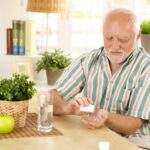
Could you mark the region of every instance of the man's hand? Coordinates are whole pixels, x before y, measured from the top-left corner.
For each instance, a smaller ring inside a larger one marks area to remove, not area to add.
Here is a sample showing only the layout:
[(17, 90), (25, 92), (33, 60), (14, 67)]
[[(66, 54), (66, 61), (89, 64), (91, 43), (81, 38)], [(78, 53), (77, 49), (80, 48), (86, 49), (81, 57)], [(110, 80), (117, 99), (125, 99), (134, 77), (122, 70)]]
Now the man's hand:
[(85, 97), (77, 97), (69, 101), (68, 102), (64, 100), (62, 96), (55, 90), (52, 90), (50, 91), (53, 97), (54, 101), (53, 100), (54, 111), (54, 115), (70, 115), (68, 114), (81, 115), (86, 114), (85, 112), (81, 112), (80, 109), (81, 105), (83, 107), (91, 105), (94, 102), (90, 99)]
[(90, 105), (94, 102), (90, 99), (85, 97), (77, 97), (79, 98), (75, 98), (68, 102), (67, 106), (66, 104), (66, 109), (69, 110), (70, 113), (68, 114), (81, 115), (88, 114), (85, 112), (80, 111), (80, 107), (82, 107), (80, 106), (85, 107)]
[(87, 127), (91, 129), (99, 128), (100, 127), (104, 125), (115, 131), (119, 133), (129, 134), (133, 134), (134, 133), (144, 124), (144, 120), (142, 120), (142, 119), (130, 116), (117, 114), (111, 113), (105, 110), (98, 110), (95, 112), (90, 114), (87, 120), (81, 120), (82, 123)]
[(90, 114), (87, 120), (81, 120), (82, 123), (87, 127), (91, 129), (99, 128), (100, 127), (104, 124), (108, 117), (108, 112), (105, 110), (98, 110), (95, 112)]

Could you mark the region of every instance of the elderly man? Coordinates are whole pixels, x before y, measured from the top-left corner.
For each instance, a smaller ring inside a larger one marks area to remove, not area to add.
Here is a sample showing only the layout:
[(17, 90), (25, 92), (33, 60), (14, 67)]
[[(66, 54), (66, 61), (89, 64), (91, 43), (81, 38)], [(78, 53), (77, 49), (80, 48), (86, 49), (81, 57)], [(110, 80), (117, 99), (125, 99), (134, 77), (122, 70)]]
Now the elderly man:
[[(141, 48), (137, 47), (137, 43), (140, 36), (139, 31), (137, 27), (137, 21), (135, 15), (131, 11), (124, 9), (115, 9), (108, 13), (105, 18), (103, 26), (104, 47), (94, 50), (87, 54), (83, 55), (76, 60), (66, 69), (64, 73), (61, 77), (56, 83), (55, 88), (52, 92), (55, 98), (54, 103), (54, 114), (60, 115), (64, 115), (71, 114), (80, 115), (85, 114), (80, 111), (80, 106), (87, 106), (93, 103), (96, 107), (96, 110), (90, 114), (87, 120), (82, 120), (82, 123), (87, 127), (92, 129), (101, 127), (104, 124), (111, 129), (121, 134), (131, 137), (139, 135), (150, 135), (150, 63), (150, 58), (146, 52)], [(75, 97), (75, 96), (82, 91), (82, 97)]]

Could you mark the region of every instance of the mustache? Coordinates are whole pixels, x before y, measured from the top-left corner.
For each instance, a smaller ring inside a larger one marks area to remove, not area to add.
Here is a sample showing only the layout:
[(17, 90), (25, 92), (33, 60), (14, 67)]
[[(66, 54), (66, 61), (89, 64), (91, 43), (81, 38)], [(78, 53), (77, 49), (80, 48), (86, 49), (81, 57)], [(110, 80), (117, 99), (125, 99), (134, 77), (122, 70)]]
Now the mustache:
[(113, 50), (115, 49), (108, 49), (108, 52), (121, 53), (125, 53), (125, 50), (121, 49)]

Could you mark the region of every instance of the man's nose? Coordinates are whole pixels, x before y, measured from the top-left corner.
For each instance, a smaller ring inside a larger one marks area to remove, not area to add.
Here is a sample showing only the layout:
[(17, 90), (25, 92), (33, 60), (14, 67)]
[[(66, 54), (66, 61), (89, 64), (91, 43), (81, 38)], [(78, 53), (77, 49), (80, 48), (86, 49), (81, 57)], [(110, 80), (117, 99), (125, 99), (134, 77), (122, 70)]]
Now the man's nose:
[(117, 39), (114, 39), (112, 44), (112, 48), (115, 49), (116, 49), (120, 48), (120, 45)]

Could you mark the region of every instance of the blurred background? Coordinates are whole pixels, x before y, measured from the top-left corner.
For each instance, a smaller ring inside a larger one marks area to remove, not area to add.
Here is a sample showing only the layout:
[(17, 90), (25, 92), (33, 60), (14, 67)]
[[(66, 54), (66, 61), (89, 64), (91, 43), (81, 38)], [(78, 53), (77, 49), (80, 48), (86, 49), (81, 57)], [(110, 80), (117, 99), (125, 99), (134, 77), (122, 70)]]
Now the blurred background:
[[(0, 56), (1, 54), (0, 63), (0, 76), (10, 76), (15, 68), (11, 67), (14, 61), (14, 57), (6, 56), (6, 29), (12, 26), (12, 19), (27, 20), (31, 20), (35, 22), (35, 46), (36, 54), (29, 56), (22, 56), (25, 58), (31, 59), (34, 65), (40, 54), (46, 50), (51, 51), (55, 48), (60, 48), (65, 52), (70, 54), (73, 59), (84, 53), (88, 52), (94, 49), (98, 48), (103, 45), (102, 34), (102, 26), (103, 18), (106, 12), (112, 9), (120, 7), (130, 9), (135, 12), (137, 16), (139, 25), (143, 20), (150, 20), (150, 0), (88, 0), (50, 0), (51, 5), (49, 7), (51, 11), (41, 12), (32, 12), (26, 8), (29, 0), (0, 0), (0, 33)], [(45, 74), (37, 75), (34, 73), (36, 79), (45, 79)], [(58, 11), (53, 11), (51, 7), (55, 8), (60, 7), (60, 3), (62, 7), (57, 10)], [(37, 0), (32, 0), (30, 1), (34, 2)], [(47, 39), (47, 45), (45, 43)], [(3, 65), (5, 62), (5, 68)]]

